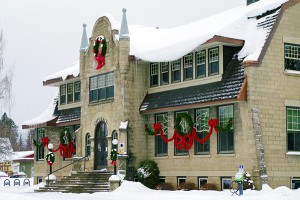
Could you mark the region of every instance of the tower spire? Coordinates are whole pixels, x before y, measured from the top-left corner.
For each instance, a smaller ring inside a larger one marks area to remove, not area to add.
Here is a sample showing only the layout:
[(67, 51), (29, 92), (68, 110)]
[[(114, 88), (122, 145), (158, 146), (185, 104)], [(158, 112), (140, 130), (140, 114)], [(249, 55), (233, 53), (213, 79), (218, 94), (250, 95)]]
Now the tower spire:
[(120, 31), (119, 39), (128, 39), (130, 38), (129, 33), (127, 21), (126, 15), (126, 11), (127, 11), (124, 7), (122, 10), (123, 13), (121, 26)]
[(83, 30), (81, 42), (80, 48), (80, 52), (85, 52), (87, 47), (88, 47), (88, 40), (86, 30), (86, 26), (88, 25), (84, 24), (83, 25)]

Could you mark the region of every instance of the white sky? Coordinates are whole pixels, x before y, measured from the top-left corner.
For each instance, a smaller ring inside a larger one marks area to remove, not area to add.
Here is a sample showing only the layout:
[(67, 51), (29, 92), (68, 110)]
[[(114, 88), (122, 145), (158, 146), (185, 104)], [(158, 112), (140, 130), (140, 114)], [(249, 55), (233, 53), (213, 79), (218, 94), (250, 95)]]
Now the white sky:
[[(121, 21), (122, 13), (122, 8), (127, 8), (127, 20), (129, 24), (139, 24), (156, 27), (167, 28), (186, 24), (234, 7), (246, 4), (246, 0), (155, 0), (148, 1), (128, 0), (14, 0), (0, 0), (0, 26), (3, 30), (6, 43), (5, 54), (6, 64), (15, 66), (14, 69), (13, 90), (14, 104), (9, 115), (21, 129), (22, 122), (32, 119), (41, 114), (47, 107), (56, 90), (51, 87), (42, 86), (42, 80), (46, 77), (71, 65), (79, 59), (79, 50), (83, 23), (87, 24), (87, 32), (89, 38), (95, 22), (99, 17), (107, 13), (111, 14), (116, 21)], [(5, 108), (0, 108), (1, 115)]]
[(27, 186), (23, 187), (21, 186), (10, 187), (6, 186), (4, 187), (0, 185), (0, 193), (1, 199), (18, 200), (59, 200), (63, 199), (82, 200), (100, 200), (153, 200), (154, 198), (158, 200), (186, 200), (184, 199), (193, 200), (230, 200), (234, 199), (253, 200), (294, 200), (299, 199), (300, 189), (292, 190), (286, 187), (279, 187), (275, 189), (271, 189), (268, 185), (263, 185), (263, 190), (259, 191), (253, 190), (247, 190), (243, 192), (243, 196), (239, 196), (235, 195), (231, 196), (231, 192), (229, 190), (221, 191), (203, 191), (199, 190), (189, 191), (166, 191), (152, 190), (147, 188), (140, 183), (136, 182), (124, 181), (121, 186), (112, 192), (101, 192), (92, 194), (82, 193), (84, 194), (61, 193), (39, 193), (33, 192), (34, 188), (37, 188), (37, 185), (29, 187)]

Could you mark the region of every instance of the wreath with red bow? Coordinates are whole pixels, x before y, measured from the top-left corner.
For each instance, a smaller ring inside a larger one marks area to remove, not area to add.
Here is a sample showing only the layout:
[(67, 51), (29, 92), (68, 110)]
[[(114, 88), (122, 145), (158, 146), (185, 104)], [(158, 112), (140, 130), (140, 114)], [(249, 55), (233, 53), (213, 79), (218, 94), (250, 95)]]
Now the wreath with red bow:
[(93, 48), (94, 56), (95, 59), (98, 63), (96, 70), (98, 70), (102, 68), (105, 64), (105, 57), (107, 50), (107, 44), (105, 39), (104, 36), (98, 36), (95, 40)]

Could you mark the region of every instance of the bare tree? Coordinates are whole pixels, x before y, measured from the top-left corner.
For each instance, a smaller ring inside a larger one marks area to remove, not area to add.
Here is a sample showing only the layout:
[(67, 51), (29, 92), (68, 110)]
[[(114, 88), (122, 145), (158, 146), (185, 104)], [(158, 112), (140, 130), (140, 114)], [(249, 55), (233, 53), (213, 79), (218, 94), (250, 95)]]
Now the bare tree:
[(5, 62), (4, 56), (3, 52), (4, 53), (5, 42), (3, 32), (1, 28), (0, 29), (0, 99), (1, 107), (4, 106), (5, 106), (6, 110), (8, 108), (9, 110), (12, 104), (12, 86), (13, 70), (13, 66), (7, 66)]
[(9, 158), (13, 152), (9, 138), (0, 138), (0, 161), (9, 159)]

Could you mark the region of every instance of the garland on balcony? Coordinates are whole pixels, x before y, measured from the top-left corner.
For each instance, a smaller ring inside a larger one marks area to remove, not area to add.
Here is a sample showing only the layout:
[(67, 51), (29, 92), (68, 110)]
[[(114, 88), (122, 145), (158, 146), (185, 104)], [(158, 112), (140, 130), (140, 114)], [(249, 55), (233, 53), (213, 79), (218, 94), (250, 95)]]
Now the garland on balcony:
[(183, 149), (188, 150), (191, 148), (195, 140), (200, 143), (204, 143), (205, 142), (209, 139), (213, 132), (214, 129), (216, 133), (217, 132), (227, 132), (232, 128), (233, 120), (231, 117), (225, 125), (225, 127), (222, 127), (218, 126), (219, 122), (217, 118), (208, 120), (209, 131), (204, 138), (200, 139), (199, 137), (198, 139), (197, 133), (195, 127), (193, 127), (193, 122), (191, 116), (185, 113), (184, 113), (177, 115), (175, 122), (174, 129), (174, 133), (172, 137), (168, 139), (166, 138), (164, 133), (162, 129), (162, 125), (161, 123), (157, 123), (153, 124), (153, 127), (154, 131), (150, 129), (146, 124), (145, 126), (145, 130), (148, 135), (155, 135), (155, 136), (159, 133), (163, 141), (167, 143), (174, 140), (174, 144), (176, 149), (181, 150)]
[(93, 48), (94, 56), (95, 59), (98, 63), (96, 70), (98, 70), (102, 68), (105, 64), (105, 57), (107, 49), (107, 45), (104, 36), (98, 36), (95, 40)]

